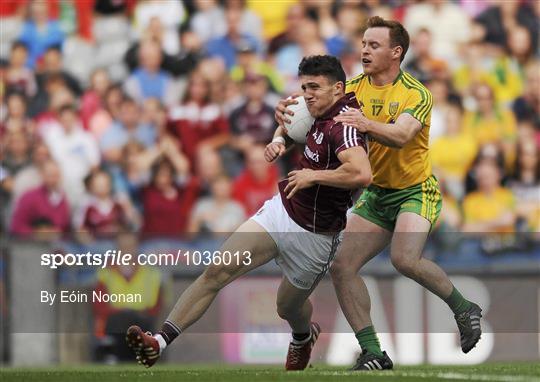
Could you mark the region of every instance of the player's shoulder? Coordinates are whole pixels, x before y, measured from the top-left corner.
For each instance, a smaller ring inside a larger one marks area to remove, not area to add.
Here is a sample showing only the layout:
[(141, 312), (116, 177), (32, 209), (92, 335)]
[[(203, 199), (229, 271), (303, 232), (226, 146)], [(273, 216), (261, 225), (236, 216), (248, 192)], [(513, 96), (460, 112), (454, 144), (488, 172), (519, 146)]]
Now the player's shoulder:
[(346, 87), (358, 85), (360, 83), (364, 81), (367, 77), (364, 73), (362, 73), (346, 81)]
[(417, 79), (409, 73), (405, 71), (402, 71), (399, 76), (395, 84), (401, 86), (407, 89), (413, 89), (425, 94), (431, 94), (428, 88)]

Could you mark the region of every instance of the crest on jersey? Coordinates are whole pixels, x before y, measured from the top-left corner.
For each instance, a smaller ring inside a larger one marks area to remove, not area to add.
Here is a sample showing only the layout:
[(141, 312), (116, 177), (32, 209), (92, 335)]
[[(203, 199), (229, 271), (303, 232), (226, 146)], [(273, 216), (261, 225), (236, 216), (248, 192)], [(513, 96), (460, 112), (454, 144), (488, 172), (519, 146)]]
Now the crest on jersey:
[(389, 107), (389, 113), (393, 118), (396, 115), (399, 107), (399, 102), (390, 102)]
[(316, 143), (316, 144), (320, 145), (322, 142), (324, 137), (324, 133), (322, 132), (318, 133), (318, 131), (315, 131), (313, 134), (314, 139)]

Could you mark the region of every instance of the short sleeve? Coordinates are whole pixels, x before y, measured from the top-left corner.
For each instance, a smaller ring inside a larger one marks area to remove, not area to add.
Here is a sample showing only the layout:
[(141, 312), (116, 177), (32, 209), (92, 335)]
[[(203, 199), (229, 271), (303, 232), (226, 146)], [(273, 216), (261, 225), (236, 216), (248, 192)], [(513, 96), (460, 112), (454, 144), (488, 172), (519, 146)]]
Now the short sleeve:
[(415, 87), (410, 90), (410, 95), (407, 101), (403, 112), (412, 115), (416, 119), (424, 126), (429, 123), (429, 117), (431, 114), (433, 103), (431, 92), (425, 88)]
[(340, 152), (353, 147), (362, 147), (367, 153), (366, 139), (365, 134), (361, 133), (356, 129), (350, 126), (343, 125), (342, 123), (338, 123), (333, 126), (331, 133), (331, 138), (335, 152), (337, 156)]

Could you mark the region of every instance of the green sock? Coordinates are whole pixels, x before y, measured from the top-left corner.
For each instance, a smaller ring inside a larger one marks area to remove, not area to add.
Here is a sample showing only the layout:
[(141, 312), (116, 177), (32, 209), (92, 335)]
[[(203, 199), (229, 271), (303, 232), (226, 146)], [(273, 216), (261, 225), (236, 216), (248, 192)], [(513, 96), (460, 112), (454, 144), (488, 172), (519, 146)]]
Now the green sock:
[(383, 355), (377, 335), (373, 326), (369, 326), (364, 328), (355, 334), (361, 348), (369, 353), (379, 356), (383, 356)]
[(455, 314), (460, 314), (466, 311), (471, 307), (471, 303), (463, 297), (459, 291), (454, 287), (449, 297), (445, 301), (454, 313)]

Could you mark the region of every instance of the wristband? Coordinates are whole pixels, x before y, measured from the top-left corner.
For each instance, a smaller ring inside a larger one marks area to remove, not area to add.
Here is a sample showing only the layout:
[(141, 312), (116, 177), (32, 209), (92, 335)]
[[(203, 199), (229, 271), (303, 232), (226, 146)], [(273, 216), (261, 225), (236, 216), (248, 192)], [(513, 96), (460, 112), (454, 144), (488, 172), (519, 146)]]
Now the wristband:
[(278, 136), (273, 138), (272, 143), (280, 143), (284, 145), (286, 144), (285, 138), (281, 136)]

